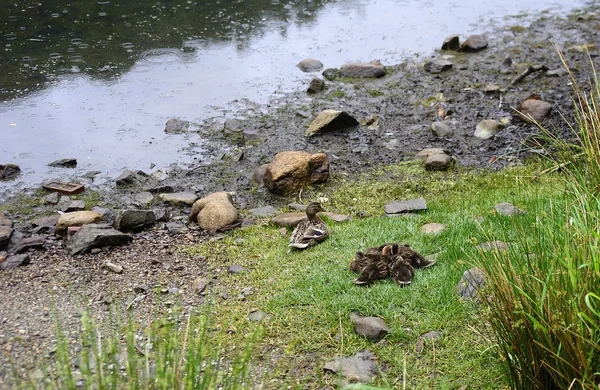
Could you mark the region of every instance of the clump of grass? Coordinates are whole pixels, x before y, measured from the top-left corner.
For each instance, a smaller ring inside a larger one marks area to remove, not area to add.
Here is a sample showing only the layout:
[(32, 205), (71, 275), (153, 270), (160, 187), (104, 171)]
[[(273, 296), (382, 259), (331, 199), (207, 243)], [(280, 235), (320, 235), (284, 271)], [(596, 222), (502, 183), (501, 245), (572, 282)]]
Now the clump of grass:
[(598, 289), (600, 285), (600, 195), (600, 86), (596, 78), (589, 94), (582, 91), (573, 78), (577, 131), (582, 159), (558, 163), (566, 170), (568, 179), (564, 199), (538, 208), (536, 222), (530, 226), (515, 226), (519, 243), (518, 249), (507, 252), (494, 252), (484, 257), (480, 264), (489, 275), (490, 295), (488, 316), (505, 359), (509, 378), (513, 387), (519, 389), (597, 389), (600, 382), (600, 298)]
[[(262, 328), (257, 326), (249, 333), (242, 348), (234, 354), (226, 356), (220, 342), (221, 332), (215, 331), (213, 322), (208, 312), (200, 314), (187, 316), (182, 322), (178, 321), (176, 316), (159, 318), (143, 330), (139, 330), (134, 320), (130, 319), (124, 327), (112, 319), (108, 334), (91, 320), (87, 312), (82, 314), (81, 349), (73, 364), (73, 351), (57, 319), (57, 342), (56, 359), (43, 368), (45, 376), (36, 383), (22, 384), (21, 388), (39, 388), (41, 384), (46, 389), (106, 388), (119, 389), (123, 388), (132, 389), (245, 389), (251, 386), (249, 375), (250, 359), (255, 344), (261, 336)], [(175, 307), (172, 313), (180, 313)]]

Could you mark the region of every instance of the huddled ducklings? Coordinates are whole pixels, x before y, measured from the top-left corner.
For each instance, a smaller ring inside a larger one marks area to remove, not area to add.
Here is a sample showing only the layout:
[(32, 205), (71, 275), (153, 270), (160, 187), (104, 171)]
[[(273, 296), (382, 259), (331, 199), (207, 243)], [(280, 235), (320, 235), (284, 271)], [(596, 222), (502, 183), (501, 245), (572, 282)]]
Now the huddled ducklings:
[(311, 202), (306, 209), (307, 219), (298, 224), (292, 233), (289, 246), (293, 248), (304, 249), (315, 245), (327, 239), (329, 235), (329, 228), (317, 214), (322, 211), (324, 211), (319, 203), (315, 202)]
[(385, 279), (390, 277), (397, 283), (401, 285), (407, 285), (411, 283), (414, 276), (414, 270), (417, 268), (426, 268), (435, 264), (435, 261), (425, 259), (421, 254), (415, 251), (407, 244), (403, 245), (394, 243), (389, 243), (376, 247), (369, 248), (364, 252), (358, 251), (349, 266), (351, 271), (359, 274), (358, 278), (353, 282), (358, 285), (366, 285), (378, 280)]

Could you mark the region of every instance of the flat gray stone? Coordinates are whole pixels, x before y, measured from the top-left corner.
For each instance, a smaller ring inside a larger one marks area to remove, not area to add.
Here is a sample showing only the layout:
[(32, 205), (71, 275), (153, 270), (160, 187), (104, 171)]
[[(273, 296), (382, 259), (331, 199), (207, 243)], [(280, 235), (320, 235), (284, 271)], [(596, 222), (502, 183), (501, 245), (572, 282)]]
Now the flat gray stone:
[(142, 185), (148, 181), (149, 177), (147, 174), (142, 171), (135, 172), (130, 170), (125, 170), (116, 180), (116, 186), (137, 186)]
[(119, 231), (114, 229), (110, 226), (105, 224), (89, 224), (81, 227), (69, 240), (68, 245), (71, 255), (83, 253), (93, 248), (100, 248), (110, 246), (117, 246), (126, 244), (132, 241), (132, 237)]
[(71, 200), (62, 211), (67, 212), (65, 213), (76, 211), (80, 211), (85, 210), (85, 201), (83, 200)]
[(322, 62), (316, 59), (312, 58), (306, 58), (298, 63), (296, 66), (301, 70), (304, 72), (314, 72), (319, 71), (324, 68)]
[(472, 268), (466, 271), (465, 271), (462, 277), (457, 286), (457, 294), (466, 299), (474, 299), (478, 298), (479, 290), (484, 287), (487, 277), (485, 273), (482, 269), (478, 268)]
[(166, 123), (164, 131), (167, 134), (179, 134), (187, 132), (189, 128), (189, 121), (185, 121), (178, 118), (170, 118)]
[(385, 214), (398, 214), (403, 213), (420, 211), (427, 210), (426, 200), (422, 197), (420, 198), (403, 201), (394, 201), (389, 203), (385, 205)]
[(447, 170), (453, 166), (455, 162), (455, 158), (449, 155), (444, 153), (443, 154), (437, 153), (439, 154), (434, 154), (430, 156), (425, 160), (424, 164), (424, 168), (429, 171), (443, 171)]
[(21, 235), (13, 235), (9, 249), (9, 254), (18, 254), (26, 251), (30, 249), (43, 249), (46, 241), (45, 236), (39, 235), (33, 235), (29, 237), (24, 237)]
[(106, 262), (104, 265), (104, 267), (115, 273), (120, 274), (124, 273), (123, 272), (123, 267), (119, 265), (115, 264), (111, 262)]
[(372, 341), (378, 341), (385, 337), (389, 333), (390, 329), (383, 319), (376, 317), (363, 317), (356, 313), (350, 313), (350, 319), (353, 323), (355, 332), (359, 335), (368, 339)]
[(514, 216), (526, 214), (527, 213), (523, 210), (507, 202), (503, 202), (494, 206), (495, 209), (498, 214), (506, 216)]
[(454, 65), (452, 61), (442, 58), (436, 58), (425, 63), (424, 66), (425, 71), (430, 72), (428, 73), (436, 74), (452, 69)]
[(484, 251), (489, 251), (493, 250), (502, 251), (508, 250), (510, 248), (510, 244), (498, 240), (494, 240), (494, 241), (485, 242), (481, 244), (476, 246), (476, 248), (481, 250)]
[(235, 264), (233, 265), (232, 265), (228, 268), (228, 272), (232, 274), (235, 274), (248, 272), (250, 271), (249, 269), (239, 265)]
[(299, 213), (290, 212), (284, 213), (278, 215), (271, 220), (272, 223), (278, 226), (287, 227), (295, 227), (301, 222), (307, 219), (306, 213)]
[(464, 41), (460, 47), (462, 51), (467, 52), (476, 52), (484, 49), (488, 47), (488, 42), (486, 38), (481, 35), (471, 35)]
[(174, 222), (169, 222), (165, 224), (167, 229), (171, 234), (183, 234), (187, 233), (189, 229), (183, 224), (182, 223)]
[(266, 206), (250, 209), (249, 212), (252, 216), (261, 218), (264, 217), (271, 217), (276, 216), (278, 212), (276, 208), (272, 206), (268, 205)]
[(434, 235), (440, 234), (442, 231), (446, 229), (446, 225), (439, 223), (427, 223), (421, 227), (421, 231), (425, 234), (429, 234)]
[(0, 270), (7, 270), (16, 268), (20, 266), (28, 265), (30, 262), (30, 258), (28, 254), (21, 254), (17, 255), (9, 255), (4, 261), (0, 262)]
[(176, 193), (163, 193), (159, 194), (159, 199), (164, 202), (170, 204), (174, 206), (192, 206), (199, 197), (195, 193), (187, 192), (178, 192)]
[(434, 341), (440, 339), (442, 336), (442, 332), (438, 331), (432, 331), (424, 334), (420, 336), (415, 345), (415, 352), (420, 353), (423, 351), (425, 342), (428, 341)]
[(52, 205), (56, 205), (59, 201), (59, 194), (55, 192), (52, 193), (47, 195), (43, 197), (43, 200), (44, 204)]
[(192, 283), (193, 291), (197, 294), (201, 294), (212, 281), (211, 279), (202, 277), (197, 277)]
[(268, 321), (271, 317), (271, 315), (261, 310), (256, 310), (249, 313), (248, 318), (250, 321), (255, 322)]
[(355, 356), (347, 357), (339, 357), (332, 361), (325, 364), (324, 371), (339, 374), (349, 381), (352, 381), (366, 383), (376, 378), (378, 371), (378, 367), (376, 361), (376, 356), (369, 350), (358, 352)]
[(437, 154), (449, 154), (445, 149), (439, 148), (427, 148), (422, 150), (415, 155), (416, 159), (424, 161), (432, 155)]

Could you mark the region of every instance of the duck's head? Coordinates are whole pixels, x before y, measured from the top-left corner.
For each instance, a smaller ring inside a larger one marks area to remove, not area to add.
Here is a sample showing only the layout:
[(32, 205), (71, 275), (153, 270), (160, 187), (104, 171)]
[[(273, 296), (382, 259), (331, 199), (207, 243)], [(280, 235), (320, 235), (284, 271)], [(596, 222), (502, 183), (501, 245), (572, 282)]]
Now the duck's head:
[(324, 211), (321, 206), (318, 202), (312, 202), (307, 206), (306, 211), (306, 213), (308, 217), (309, 220), (313, 220), (316, 216), (318, 212)]

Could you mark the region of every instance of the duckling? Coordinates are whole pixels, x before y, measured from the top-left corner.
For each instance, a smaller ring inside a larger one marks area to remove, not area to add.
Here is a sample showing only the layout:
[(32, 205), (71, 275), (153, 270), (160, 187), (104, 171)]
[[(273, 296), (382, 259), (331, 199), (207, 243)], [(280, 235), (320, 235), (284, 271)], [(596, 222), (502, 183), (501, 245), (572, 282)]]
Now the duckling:
[(317, 216), (318, 212), (324, 211), (319, 203), (315, 202), (311, 202), (306, 209), (307, 219), (298, 224), (292, 233), (289, 246), (293, 248), (304, 249), (315, 245), (327, 239), (329, 235), (329, 229), (322, 219)]
[(401, 285), (410, 285), (414, 276), (414, 269), (410, 262), (401, 256), (395, 256), (391, 264), (390, 269), (390, 275), (392, 279), (397, 283)]
[(364, 252), (360, 251), (356, 252), (354, 259), (350, 262), (349, 267), (351, 271), (356, 273), (360, 273), (364, 267), (372, 263), (378, 262), (381, 257), (381, 249), (378, 247), (371, 247)]
[(436, 263), (435, 260), (428, 260), (418, 252), (413, 250), (407, 243), (403, 245), (399, 245), (399, 255), (406, 260), (411, 264), (413, 268), (427, 268), (432, 266)]
[[(365, 258), (369, 260), (360, 271), (359, 277), (354, 280), (354, 284), (361, 285), (367, 285), (377, 280), (384, 279), (390, 276), (390, 266), (394, 258), (393, 253), (398, 251), (397, 244), (384, 246), (380, 252), (370, 251), (371, 256)], [(376, 256), (375, 253), (379, 253), (379, 256)], [(368, 249), (374, 249), (373, 247)]]

